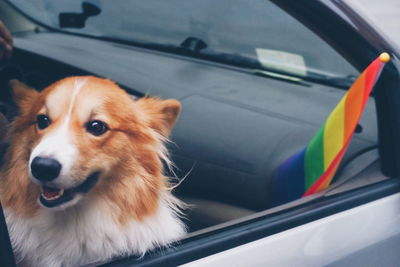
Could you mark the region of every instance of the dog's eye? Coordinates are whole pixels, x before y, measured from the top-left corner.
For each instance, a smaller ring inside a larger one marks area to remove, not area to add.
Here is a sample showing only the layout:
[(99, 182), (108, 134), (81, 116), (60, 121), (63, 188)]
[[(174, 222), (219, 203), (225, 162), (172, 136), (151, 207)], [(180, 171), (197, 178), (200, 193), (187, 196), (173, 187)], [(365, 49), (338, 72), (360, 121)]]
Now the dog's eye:
[(45, 115), (43, 114), (41, 114), (37, 116), (37, 120), (36, 122), (39, 129), (42, 130), (48, 127), (51, 123), (50, 119)]
[(95, 121), (90, 121), (86, 126), (86, 130), (90, 133), (96, 136), (99, 136), (105, 133), (108, 129), (107, 125), (103, 122), (98, 120), (93, 120)]

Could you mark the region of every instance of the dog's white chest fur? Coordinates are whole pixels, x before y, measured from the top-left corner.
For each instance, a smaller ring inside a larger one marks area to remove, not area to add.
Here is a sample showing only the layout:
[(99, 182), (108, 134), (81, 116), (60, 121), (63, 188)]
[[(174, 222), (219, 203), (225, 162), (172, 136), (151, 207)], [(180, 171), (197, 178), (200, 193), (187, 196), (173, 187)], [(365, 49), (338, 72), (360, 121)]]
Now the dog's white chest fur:
[(110, 260), (113, 256), (135, 254), (141, 255), (150, 249), (160, 245), (165, 245), (182, 237), (185, 231), (183, 225), (169, 205), (165, 202), (161, 201), (158, 211), (153, 215), (140, 222), (132, 221), (125, 226), (116, 223), (113, 217), (115, 211), (111, 205), (104, 200), (99, 200), (92, 204), (85, 203), (64, 211), (54, 212), (43, 209), (34, 217), (29, 219), (20, 218), (14, 215), (11, 210), (6, 209), (5, 213), (10, 235), (17, 258), (22, 259), (24, 263), (34, 266), (77, 266), (95, 262)]

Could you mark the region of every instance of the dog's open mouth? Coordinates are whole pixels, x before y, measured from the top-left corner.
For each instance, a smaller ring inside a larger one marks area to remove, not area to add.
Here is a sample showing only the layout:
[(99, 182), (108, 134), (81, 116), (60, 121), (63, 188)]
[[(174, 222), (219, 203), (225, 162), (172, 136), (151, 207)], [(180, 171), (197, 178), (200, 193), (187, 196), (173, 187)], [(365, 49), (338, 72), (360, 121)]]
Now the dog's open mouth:
[(66, 203), (74, 199), (76, 195), (89, 192), (94, 186), (97, 182), (100, 172), (94, 172), (86, 178), (86, 180), (77, 187), (67, 189), (50, 187), (46, 186), (41, 186), (41, 193), (39, 199), (40, 203), (44, 206), (50, 208), (56, 207)]
[(42, 186), (41, 189), (41, 195), (45, 200), (49, 201), (58, 199), (64, 195), (64, 189), (60, 189), (52, 188), (44, 186)]

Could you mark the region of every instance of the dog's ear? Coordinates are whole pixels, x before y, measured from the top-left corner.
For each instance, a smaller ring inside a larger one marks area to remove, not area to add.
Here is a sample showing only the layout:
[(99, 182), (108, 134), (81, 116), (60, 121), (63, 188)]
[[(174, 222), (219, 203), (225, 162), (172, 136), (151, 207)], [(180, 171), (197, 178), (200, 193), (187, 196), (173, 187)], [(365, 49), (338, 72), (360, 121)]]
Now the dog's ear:
[(14, 80), (10, 80), (9, 85), (12, 91), (12, 93), (13, 99), (16, 105), (22, 110), (24, 110), (28, 108), (29, 103), (30, 103), (34, 102), (32, 100), (38, 96), (39, 94), (37, 91), (30, 87), (17, 80), (13, 79)]
[(181, 105), (179, 101), (174, 99), (160, 100), (162, 99), (145, 97), (135, 101), (140, 107), (148, 116), (148, 120), (150, 127), (154, 129), (162, 135), (167, 137), (170, 133), (179, 115), (181, 109)]

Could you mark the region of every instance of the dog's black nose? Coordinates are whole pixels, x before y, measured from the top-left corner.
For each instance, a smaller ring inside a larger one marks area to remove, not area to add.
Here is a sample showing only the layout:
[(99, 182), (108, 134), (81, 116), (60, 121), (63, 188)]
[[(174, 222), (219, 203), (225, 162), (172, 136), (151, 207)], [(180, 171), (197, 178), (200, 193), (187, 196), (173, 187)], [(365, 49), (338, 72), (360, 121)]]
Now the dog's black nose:
[(58, 177), (59, 174), (61, 170), (62, 166), (57, 160), (51, 158), (39, 157), (35, 157), (32, 162), (31, 165), (31, 171), (33, 176), (37, 179), (44, 182), (49, 181), (51, 181)]

